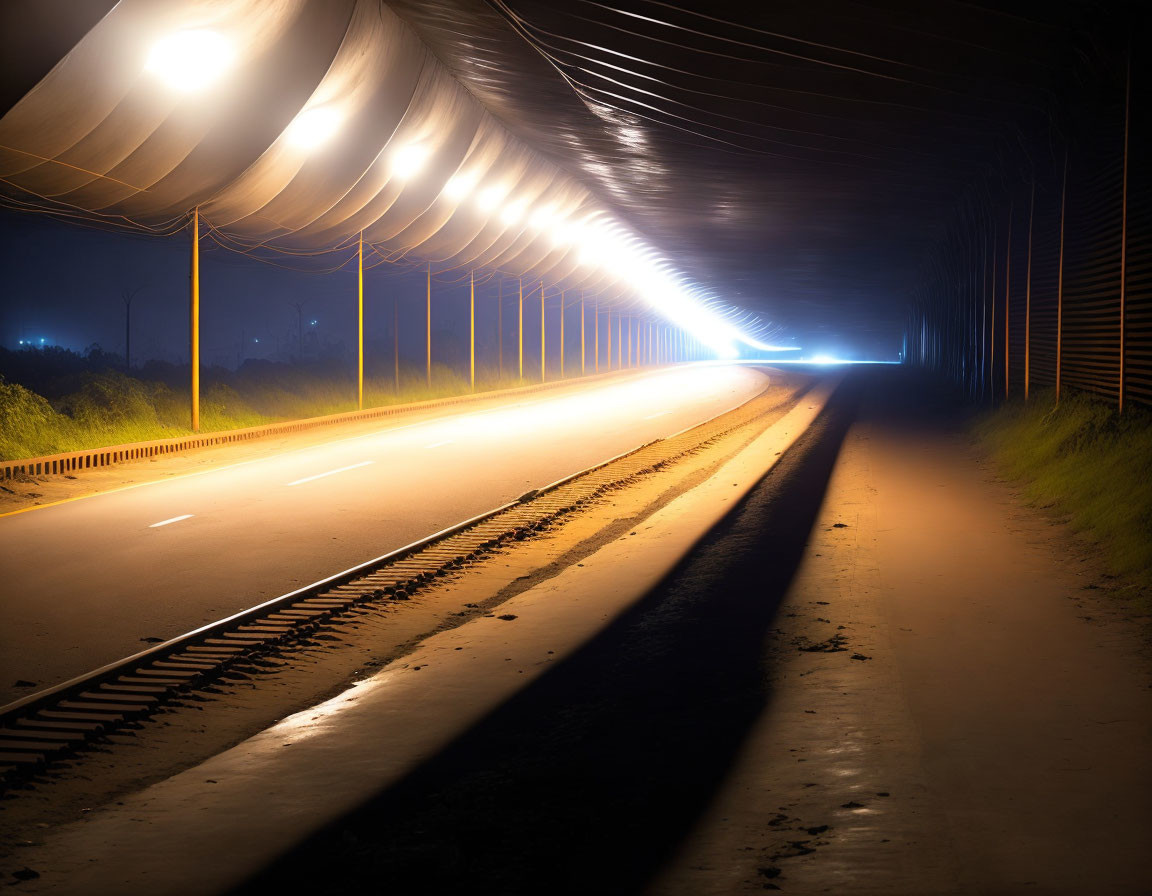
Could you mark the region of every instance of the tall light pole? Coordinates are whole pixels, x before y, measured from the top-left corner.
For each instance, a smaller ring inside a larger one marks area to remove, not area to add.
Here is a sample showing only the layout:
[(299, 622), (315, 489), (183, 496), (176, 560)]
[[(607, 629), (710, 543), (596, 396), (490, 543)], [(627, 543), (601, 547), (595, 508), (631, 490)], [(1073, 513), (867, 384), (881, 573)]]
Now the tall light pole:
[(122, 297), (125, 309), (125, 369), (126, 373), (130, 373), (131, 367), (131, 333), (130, 324), (132, 303), (135, 297), (144, 287), (138, 287), (133, 290), (122, 289)]
[(358, 355), (357, 378), (357, 405), (359, 410), (363, 410), (364, 378), (364, 287), (363, 264), (363, 234), (361, 230), (358, 242)]
[(476, 355), (475, 332), (475, 294), (474, 271), (470, 271), (470, 389), (475, 392), (475, 359)]
[(585, 325), (585, 307), (583, 291), (581, 289), (580, 312), (581, 325), (580, 329), (581, 347), (581, 376), (585, 375), (586, 370)]
[(427, 269), (426, 313), (426, 381), (429, 388), (431, 387), (431, 285), (430, 262)]
[(599, 335), (600, 331), (599, 322), (599, 303), (597, 302), (594, 307), (594, 372), (598, 374), (600, 357), (599, 350)]
[(192, 222), (190, 290), (190, 357), (191, 379), (190, 387), (191, 395), (191, 430), (198, 433), (200, 426), (200, 352), (199, 329), (200, 304), (199, 257), (199, 212), (198, 206), (193, 209)]

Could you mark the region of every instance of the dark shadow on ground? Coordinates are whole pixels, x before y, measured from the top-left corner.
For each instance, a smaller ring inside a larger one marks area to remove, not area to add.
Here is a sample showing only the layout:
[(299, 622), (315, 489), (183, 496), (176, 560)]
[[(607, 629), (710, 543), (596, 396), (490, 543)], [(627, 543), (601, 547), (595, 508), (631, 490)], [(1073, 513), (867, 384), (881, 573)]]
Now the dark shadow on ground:
[(661, 586), (579, 651), (500, 707), (402, 782), (306, 842), (238, 891), (245, 894), (273, 892), (428, 894), (500, 893), (624, 894), (639, 892), (661, 867), (712, 799), (769, 695), (765, 666), (769, 628), (799, 563), (858, 399), (849, 385), (795, 449)]

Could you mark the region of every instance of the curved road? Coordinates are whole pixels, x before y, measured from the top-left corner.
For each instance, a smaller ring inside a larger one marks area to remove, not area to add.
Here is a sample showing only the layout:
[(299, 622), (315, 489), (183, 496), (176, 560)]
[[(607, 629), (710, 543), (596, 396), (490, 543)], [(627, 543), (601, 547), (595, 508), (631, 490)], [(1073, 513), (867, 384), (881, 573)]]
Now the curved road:
[(395, 549), (637, 445), (682, 430), (754, 396), (768, 384), (766, 373), (741, 366), (705, 366), (672, 370), (478, 412), (456, 412), (431, 420), (394, 424), (368, 434), (284, 452), (268, 458), (0, 517), (0, 704), (26, 695), (31, 689), (14, 687), (19, 679), (43, 688), (142, 649), (141, 638), (168, 638)]

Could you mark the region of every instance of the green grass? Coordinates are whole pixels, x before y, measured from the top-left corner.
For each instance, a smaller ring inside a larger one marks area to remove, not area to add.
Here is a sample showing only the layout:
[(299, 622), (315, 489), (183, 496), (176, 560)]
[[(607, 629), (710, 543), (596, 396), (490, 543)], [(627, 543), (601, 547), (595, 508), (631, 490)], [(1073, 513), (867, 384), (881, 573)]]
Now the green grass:
[(1028, 498), (1036, 505), (1051, 508), (1068, 519), (1073, 528), (1097, 544), (1110, 571), (1125, 583), (1121, 590), (1144, 612), (1152, 611), (1152, 415), (1138, 407), (1119, 416), (1114, 406), (1085, 395), (1064, 394), (1057, 408), (1053, 392), (1040, 392), (1027, 403), (1014, 401), (979, 419), (975, 433), (1007, 475), (1025, 485)]
[[(16, 459), (190, 434), (188, 396), (161, 383), (144, 381), (115, 372), (84, 373), (77, 389), (53, 401), (0, 377), (0, 459)], [(355, 382), (349, 378), (246, 381), (235, 385), (207, 383), (201, 393), (201, 432), (212, 432), (357, 410)], [(413, 402), (470, 393), (468, 378), (445, 366), (433, 365), (431, 386), (424, 371), (402, 371), (399, 392), (392, 378), (365, 381), (365, 408)], [(515, 378), (500, 378), (494, 370), (477, 370), (477, 392), (528, 384)]]

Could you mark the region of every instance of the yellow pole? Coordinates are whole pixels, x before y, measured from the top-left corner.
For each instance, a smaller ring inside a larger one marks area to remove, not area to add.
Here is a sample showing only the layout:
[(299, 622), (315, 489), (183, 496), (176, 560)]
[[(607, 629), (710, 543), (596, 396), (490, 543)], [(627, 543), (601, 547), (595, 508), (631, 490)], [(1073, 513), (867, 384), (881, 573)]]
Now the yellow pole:
[(1056, 404), (1059, 404), (1061, 389), (1062, 348), (1062, 316), (1064, 268), (1065, 216), (1066, 190), (1068, 163), (1068, 151), (1066, 147), (1062, 184), (1060, 222), (1059, 258), (1058, 263), (1056, 352), (1056, 371), (1055, 376)]
[(364, 288), (363, 265), (363, 235), (361, 231), (358, 246), (358, 409), (363, 409), (364, 375)]
[(1126, 292), (1127, 244), (1128, 188), (1129, 127), (1130, 121), (1131, 53), (1131, 46), (1129, 48), (1126, 83), (1124, 142), (1123, 152), (1121, 244), (1119, 297), (1120, 302), (1119, 317), (1119, 355), (1118, 412), (1123, 414), (1125, 394), (1126, 360)]
[(545, 367), (546, 361), (545, 313), (545, 289), (541, 280), (540, 291), (540, 309), (541, 331), (541, 382), (546, 382), (546, 371)]
[(1012, 226), (1013, 210), (1013, 205), (1010, 201), (1008, 226), (1005, 281), (1006, 287), (1005, 312), (1004, 357), (1005, 399), (1008, 398), (1010, 386), (1009, 352), (1010, 348), (1010, 291)]
[(473, 392), (475, 389), (475, 302), (474, 271), (470, 271), (470, 386)]
[(1035, 189), (1035, 181), (1033, 181), (1031, 192), (1027, 252), (1026, 275), (1025, 331), (1024, 372), (1024, 399), (1028, 401), (1030, 389), (1030, 310), (1031, 288), (1032, 252)]
[(594, 372), (598, 374), (600, 357), (599, 352), (599, 305), (597, 301), (594, 307)]
[(427, 271), (426, 314), (426, 381), (429, 388), (431, 387), (431, 290), (430, 262)]
[(583, 376), (586, 371), (586, 365), (585, 356), (586, 352), (585, 333), (585, 311), (584, 298), (582, 289), (581, 294), (580, 308), (581, 324), (580, 334), (581, 332), (581, 375)]
[(199, 261), (199, 214), (197, 206), (193, 211), (192, 228), (190, 302), (190, 356), (191, 378), (191, 430), (198, 433), (200, 426), (200, 356), (199, 333), (200, 302)]
[(611, 313), (611, 309), (607, 308), (607, 315), (607, 368), (610, 372), (612, 368), (612, 334)]
[(522, 278), (518, 278), (519, 305), (518, 316), (518, 377), (522, 380), (524, 375), (523, 366), (523, 287)]

